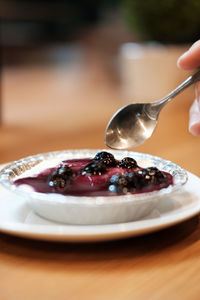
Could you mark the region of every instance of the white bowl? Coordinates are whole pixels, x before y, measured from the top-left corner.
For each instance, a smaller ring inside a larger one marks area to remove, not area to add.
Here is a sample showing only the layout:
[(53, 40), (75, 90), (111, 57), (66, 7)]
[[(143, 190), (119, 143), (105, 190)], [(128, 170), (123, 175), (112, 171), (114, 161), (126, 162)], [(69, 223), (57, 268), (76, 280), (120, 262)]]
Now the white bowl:
[(160, 190), (138, 194), (132, 194), (106, 197), (104, 196), (91, 197), (81, 196), (67, 196), (51, 193), (46, 194), (36, 192), (31, 189), (27, 189), (22, 186), (16, 186), (13, 182), (18, 179), (24, 177), (37, 174), (45, 169), (56, 165), (63, 160), (78, 158), (93, 158), (97, 152), (106, 150), (71, 150), (51, 152), (28, 157), (11, 163), (4, 168), (0, 173), (0, 183), (5, 187), (11, 191), (19, 194), (26, 199), (34, 211), (42, 217), (58, 222), (70, 224), (88, 225), (91, 224), (105, 224), (129, 222), (143, 218), (151, 212), (161, 198), (165, 197), (181, 188), (187, 182), (187, 173), (177, 165), (161, 158), (141, 153), (125, 151), (113, 151), (109, 150), (118, 160), (128, 156), (133, 158), (137, 161), (139, 166), (144, 167), (155, 166), (161, 170), (169, 173), (173, 176), (174, 184)]

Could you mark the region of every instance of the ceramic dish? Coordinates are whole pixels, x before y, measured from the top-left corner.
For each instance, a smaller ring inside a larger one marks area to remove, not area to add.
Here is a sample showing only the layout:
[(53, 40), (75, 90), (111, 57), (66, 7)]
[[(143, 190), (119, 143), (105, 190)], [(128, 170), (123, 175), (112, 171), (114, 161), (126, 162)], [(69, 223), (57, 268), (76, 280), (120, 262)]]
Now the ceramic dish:
[(199, 190), (200, 182), (200, 178), (188, 172), (188, 181), (178, 193), (171, 193), (167, 196), (162, 198), (150, 214), (139, 220), (135, 221), (115, 224), (99, 225), (73, 225), (57, 223), (38, 216), (28, 204), (25, 198), (11, 192), (0, 184), (0, 232), (25, 238), (45, 241), (60, 242), (93, 243), (103, 241), (101, 242), (128, 238), (155, 232), (162, 229), (169, 227), (187, 220), (200, 213), (200, 195)]
[(65, 196), (57, 194), (49, 194), (39, 193), (29, 189), (24, 189), (24, 187), (17, 187), (13, 182), (17, 179), (36, 174), (45, 169), (56, 165), (63, 160), (78, 158), (92, 158), (98, 152), (103, 150), (71, 150), (63, 151), (51, 152), (28, 157), (11, 163), (5, 167), (0, 173), (0, 182), (4, 187), (26, 199), (34, 211), (39, 215), (50, 220), (62, 223), (83, 225), (96, 224), (108, 224), (134, 221), (142, 218), (149, 214), (157, 204), (160, 199), (180, 189), (187, 182), (187, 173), (177, 165), (161, 158), (141, 153), (125, 151), (110, 151), (117, 159), (121, 159), (126, 156), (133, 157), (141, 167), (155, 166), (160, 170), (168, 172), (173, 176), (174, 184), (160, 190), (141, 194), (133, 194), (113, 196), (106, 197), (102, 196), (93, 197), (79, 196)]

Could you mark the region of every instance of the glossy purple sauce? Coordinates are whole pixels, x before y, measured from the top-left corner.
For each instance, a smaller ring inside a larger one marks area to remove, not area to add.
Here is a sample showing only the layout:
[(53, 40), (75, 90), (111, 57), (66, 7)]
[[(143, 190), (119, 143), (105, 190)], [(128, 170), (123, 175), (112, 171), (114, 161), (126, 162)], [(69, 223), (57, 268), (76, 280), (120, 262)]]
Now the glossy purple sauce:
[[(129, 169), (117, 167), (110, 167), (106, 173), (99, 175), (93, 175), (89, 176), (81, 175), (80, 171), (88, 164), (94, 160), (90, 159), (85, 159), (75, 159), (62, 161), (60, 165), (56, 166), (53, 168), (49, 168), (34, 176), (19, 179), (14, 182), (17, 186), (22, 185), (28, 185), (32, 187), (36, 192), (45, 193), (59, 193), (64, 195), (81, 196), (108, 196), (119, 195), (109, 191), (108, 188), (108, 184), (111, 177), (115, 174), (122, 174), (127, 172), (131, 172), (143, 169), (139, 167)], [(48, 184), (48, 179), (51, 173), (63, 164), (67, 165), (73, 170), (73, 175), (69, 183), (63, 188), (57, 188), (53, 187)], [(162, 172), (165, 176), (165, 181), (161, 185), (157, 184), (147, 186), (143, 188), (138, 189), (133, 193), (138, 193), (149, 192), (162, 189), (167, 187), (173, 184), (173, 178), (170, 174), (166, 172)]]

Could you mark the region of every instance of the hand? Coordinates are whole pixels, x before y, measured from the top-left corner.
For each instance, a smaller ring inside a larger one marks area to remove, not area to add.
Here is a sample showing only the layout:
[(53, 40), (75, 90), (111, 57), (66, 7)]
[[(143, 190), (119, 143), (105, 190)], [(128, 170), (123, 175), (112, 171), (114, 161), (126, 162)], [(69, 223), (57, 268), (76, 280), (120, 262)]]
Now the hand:
[[(200, 67), (200, 40), (199, 40), (193, 44), (190, 49), (186, 52), (179, 58), (177, 63), (180, 68), (186, 70), (191, 70), (195, 68)], [(200, 83), (199, 81), (196, 85), (195, 89), (196, 93), (196, 98), (192, 105), (190, 109), (189, 124), (189, 131), (194, 135), (200, 135)]]

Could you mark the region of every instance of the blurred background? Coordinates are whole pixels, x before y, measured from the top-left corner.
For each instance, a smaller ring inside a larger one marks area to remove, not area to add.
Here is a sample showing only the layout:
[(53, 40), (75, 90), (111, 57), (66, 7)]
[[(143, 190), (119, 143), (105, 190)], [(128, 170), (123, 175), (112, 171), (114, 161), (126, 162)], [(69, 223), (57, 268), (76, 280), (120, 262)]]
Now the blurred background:
[[(0, 44), (1, 96), (0, 159), (1, 163), (36, 153), (61, 149), (80, 148), (104, 148), (104, 130), (112, 114), (121, 106), (133, 101), (153, 101), (166, 95), (191, 73), (178, 70), (176, 66), (176, 60), (200, 35), (200, 2), (195, 0), (166, 0), (162, 1), (156, 0), (141, 1), (137, 0), (84, 0), (80, 1), (54, 0), (0, 0)], [(186, 163), (179, 150), (187, 145), (187, 154), (194, 157), (197, 153), (196, 138), (191, 136), (188, 132), (188, 111), (194, 97), (194, 89), (190, 89), (165, 108), (157, 130), (153, 137), (143, 145), (134, 150), (158, 155), (172, 160), (197, 173), (200, 169), (194, 162), (191, 167), (191, 162)], [(179, 147), (172, 146), (175, 142)]]

